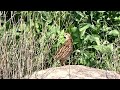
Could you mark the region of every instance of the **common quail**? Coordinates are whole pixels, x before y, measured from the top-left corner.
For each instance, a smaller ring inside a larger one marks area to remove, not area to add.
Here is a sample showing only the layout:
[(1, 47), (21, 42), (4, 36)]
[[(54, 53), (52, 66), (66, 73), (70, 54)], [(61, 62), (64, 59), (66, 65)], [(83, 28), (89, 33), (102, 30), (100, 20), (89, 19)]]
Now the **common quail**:
[(55, 54), (54, 59), (56, 60), (60, 60), (61, 65), (64, 66), (65, 64), (65, 60), (67, 60), (67, 59), (71, 54), (72, 50), (73, 52), (73, 47), (72, 38), (70, 34), (69, 33), (65, 33), (64, 35), (65, 39), (65, 42), (63, 44), (58, 50)]

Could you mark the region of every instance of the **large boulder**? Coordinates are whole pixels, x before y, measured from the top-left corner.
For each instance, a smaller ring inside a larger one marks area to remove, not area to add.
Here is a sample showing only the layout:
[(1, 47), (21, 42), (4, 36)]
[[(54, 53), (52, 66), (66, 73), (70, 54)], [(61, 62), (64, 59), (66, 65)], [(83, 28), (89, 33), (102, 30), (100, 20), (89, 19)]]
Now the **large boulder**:
[(81, 65), (65, 65), (67, 66), (57, 67), (51, 68), (44, 70), (40, 70), (42, 71), (35, 72), (31, 75), (30, 76), (26, 76), (22, 79), (120, 79), (120, 75), (113, 71), (110, 71), (98, 69), (85, 66)]

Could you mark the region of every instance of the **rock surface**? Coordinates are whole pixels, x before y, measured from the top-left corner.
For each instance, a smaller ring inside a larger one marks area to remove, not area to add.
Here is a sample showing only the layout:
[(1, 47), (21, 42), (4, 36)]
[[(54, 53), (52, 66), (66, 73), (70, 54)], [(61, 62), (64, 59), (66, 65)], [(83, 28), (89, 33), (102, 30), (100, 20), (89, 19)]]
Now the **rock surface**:
[(91, 68), (86, 66), (80, 65), (65, 65), (67, 66), (57, 67), (51, 68), (44, 70), (40, 70), (42, 71), (35, 72), (30, 76), (26, 76), (22, 79), (120, 79), (120, 75), (115, 72), (111, 71), (101, 70), (102, 69)]

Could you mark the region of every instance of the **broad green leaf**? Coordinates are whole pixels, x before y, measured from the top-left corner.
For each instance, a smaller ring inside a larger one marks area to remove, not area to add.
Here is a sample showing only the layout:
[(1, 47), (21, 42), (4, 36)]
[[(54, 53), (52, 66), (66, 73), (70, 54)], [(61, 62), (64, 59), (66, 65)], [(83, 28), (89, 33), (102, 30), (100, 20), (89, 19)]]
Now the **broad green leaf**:
[(100, 45), (100, 41), (98, 36), (92, 35), (87, 35), (85, 39), (83, 40), (86, 41), (90, 40), (90, 42), (96, 41), (95, 42), (98, 44), (96, 45)]
[(88, 29), (89, 28), (91, 24), (88, 24), (79, 29), (80, 33), (80, 34), (81, 39), (84, 35), (87, 28)]
[(97, 11), (101, 13), (107, 12), (105, 11)]
[(96, 45), (88, 46), (88, 48), (92, 48), (96, 49), (96, 50), (101, 52), (102, 53), (111, 53), (113, 50), (113, 44), (111, 44), (106, 46), (104, 45)]
[(98, 45), (100, 45), (100, 42), (99, 37), (93, 37), (95, 41), (97, 44)]
[(90, 27), (95, 30), (96, 29), (95, 25), (91, 25)]
[(103, 50), (103, 46), (101, 45), (95, 45), (87, 47), (89, 48), (93, 48), (97, 50), (98, 51), (103, 52), (101, 53), (105, 52)]
[(120, 35), (119, 34), (118, 30), (113, 30), (109, 32), (108, 35), (116, 36)]
[(78, 44), (79, 43), (79, 39), (77, 38), (75, 38), (73, 44)]
[(72, 28), (71, 29), (71, 30), (73, 33), (76, 32), (77, 28), (78, 27), (74, 27)]
[(120, 20), (120, 16), (118, 17), (113, 18), (117, 21), (118, 20)]
[(86, 41), (90, 40), (91, 42), (91, 35), (87, 35), (84, 40), (85, 41)]
[(111, 29), (111, 27), (107, 27), (106, 25), (104, 26), (103, 27), (102, 31), (107, 31)]

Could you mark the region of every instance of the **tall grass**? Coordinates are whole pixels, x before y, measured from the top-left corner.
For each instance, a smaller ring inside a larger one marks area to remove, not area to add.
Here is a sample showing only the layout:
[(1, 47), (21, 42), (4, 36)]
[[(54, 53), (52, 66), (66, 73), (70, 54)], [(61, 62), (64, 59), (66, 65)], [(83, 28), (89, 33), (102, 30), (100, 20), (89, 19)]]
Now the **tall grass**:
[[(23, 76), (27, 75), (31, 75), (34, 71), (45, 69), (54, 66), (53, 56), (55, 52), (58, 48), (64, 41), (64, 37), (63, 36), (64, 32), (68, 32), (72, 35), (74, 47), (74, 50), (71, 56), (71, 62), (70, 64), (80, 65), (80, 64), (92, 67), (104, 69), (117, 71), (118, 72), (120, 71), (119, 64), (119, 48), (120, 44), (119, 43), (120, 39), (119, 34), (119, 23), (120, 21), (119, 16), (119, 12), (115, 11), (102, 12), (96, 11), (53, 11), (55, 12), (49, 11), (13, 11), (10, 12), (2, 11), (0, 13), (0, 78), (12, 78), (12, 79), (25, 77)], [(66, 64), (68, 64), (67, 61)]]

